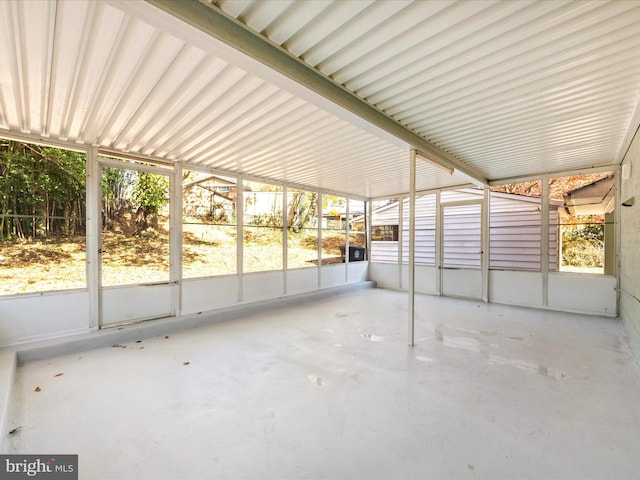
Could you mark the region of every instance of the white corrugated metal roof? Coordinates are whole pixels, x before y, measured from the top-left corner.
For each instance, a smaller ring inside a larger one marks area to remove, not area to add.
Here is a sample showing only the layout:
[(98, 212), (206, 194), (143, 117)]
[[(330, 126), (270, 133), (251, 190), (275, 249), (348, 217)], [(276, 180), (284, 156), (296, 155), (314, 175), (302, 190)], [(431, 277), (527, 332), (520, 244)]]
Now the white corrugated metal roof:
[[(640, 115), (640, 3), (631, 1), (597, 2), (304, 1), (233, 1), (206, 4), (216, 12), (222, 11), (268, 39), (490, 179), (619, 162)], [(0, 131), (5, 130), (183, 162), (188, 165), (252, 175), (366, 197), (392, 195), (408, 190), (408, 144), (314, 93), (148, 3), (137, 1), (86, 2), (37, 0), (0, 2)], [(423, 163), (418, 170), (418, 189), (457, 185), (468, 179)]]
[(389, 0), (343, 2), (311, 1), (299, 2), (214, 0), (213, 5), (242, 22), (426, 138), (493, 179), (619, 162), (638, 124), (638, 101), (640, 97), (640, 3), (636, 1), (480, 1), (411, 1)]

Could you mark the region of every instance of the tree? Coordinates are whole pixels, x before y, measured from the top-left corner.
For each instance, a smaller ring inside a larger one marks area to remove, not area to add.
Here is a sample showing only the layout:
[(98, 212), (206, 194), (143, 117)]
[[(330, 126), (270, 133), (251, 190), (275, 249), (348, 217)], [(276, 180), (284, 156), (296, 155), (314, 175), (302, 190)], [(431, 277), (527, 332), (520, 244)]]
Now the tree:
[(0, 143), (0, 239), (5, 240), (44, 238), (60, 235), (75, 235), (85, 232), (85, 160), (83, 154), (61, 149), (28, 144), (3, 139)]
[(137, 209), (137, 213), (142, 216), (141, 222), (141, 226), (143, 230), (150, 227), (154, 228), (158, 228), (158, 214), (161, 208), (168, 203), (169, 187), (169, 181), (166, 176), (151, 173), (139, 172), (137, 176), (137, 180), (134, 187), (134, 193), (133, 198)]
[(307, 226), (311, 219), (313, 219), (316, 214), (317, 206), (317, 193), (311, 192), (296, 191), (293, 194), (288, 206), (287, 219), (287, 225), (297, 231)]
[(566, 223), (562, 226), (562, 253), (563, 265), (568, 265), (580, 267), (594, 267), (601, 268), (604, 264), (604, 219), (602, 215), (591, 215), (593, 216), (570, 217)]
[(102, 202), (102, 220), (103, 228), (110, 230), (114, 230), (119, 218), (121, 218), (128, 205), (128, 193), (133, 185), (132, 172), (118, 168), (103, 168), (101, 178)]

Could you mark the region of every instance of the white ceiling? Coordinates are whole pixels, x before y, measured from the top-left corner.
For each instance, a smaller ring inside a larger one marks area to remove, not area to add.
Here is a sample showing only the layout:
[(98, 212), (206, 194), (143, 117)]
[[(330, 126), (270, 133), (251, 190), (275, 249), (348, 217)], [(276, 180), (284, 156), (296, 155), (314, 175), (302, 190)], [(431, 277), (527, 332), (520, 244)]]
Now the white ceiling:
[[(640, 2), (436, 1), (220, 0), (206, 6), (214, 13), (229, 16), (338, 84), (490, 180), (621, 162), (640, 118)], [(0, 3), (0, 130), (90, 145), (180, 162), (197, 167), (251, 175), (366, 197), (392, 195), (409, 190), (408, 143), (313, 91), (148, 3), (136, 0), (99, 2), (33, 0)], [(421, 162), (417, 181), (419, 189), (458, 185), (469, 179)]]

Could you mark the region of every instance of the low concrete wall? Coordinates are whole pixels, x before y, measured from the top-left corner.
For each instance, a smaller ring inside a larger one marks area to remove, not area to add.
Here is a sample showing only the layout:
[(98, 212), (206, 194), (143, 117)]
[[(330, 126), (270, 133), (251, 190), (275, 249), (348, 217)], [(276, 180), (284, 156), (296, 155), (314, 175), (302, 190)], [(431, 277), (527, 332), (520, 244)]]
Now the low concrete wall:
[(230, 320), (255, 313), (282, 308), (300, 303), (366, 288), (375, 288), (375, 282), (367, 281), (300, 294), (249, 303), (240, 304), (211, 311), (175, 317), (153, 320), (76, 335), (25, 344), (1, 350), (0, 353), (16, 351), (19, 363), (40, 360), (128, 342), (217, 323)]

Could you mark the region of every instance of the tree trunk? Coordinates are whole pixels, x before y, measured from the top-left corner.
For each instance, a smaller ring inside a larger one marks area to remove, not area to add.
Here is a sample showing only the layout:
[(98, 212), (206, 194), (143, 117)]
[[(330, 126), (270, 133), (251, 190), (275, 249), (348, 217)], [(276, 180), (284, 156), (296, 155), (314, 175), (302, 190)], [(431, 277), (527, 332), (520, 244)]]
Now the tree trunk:
[(14, 198), (14, 215), (15, 229), (15, 233), (16, 237), (20, 239), (24, 239), (24, 233), (23, 231), (21, 222), (17, 212), (18, 208), (17, 205), (17, 201), (15, 197)]
[(65, 236), (69, 236), (71, 231), (71, 215), (69, 205), (69, 203), (65, 201), (64, 205), (63, 218), (64, 216), (63, 225), (63, 232)]

